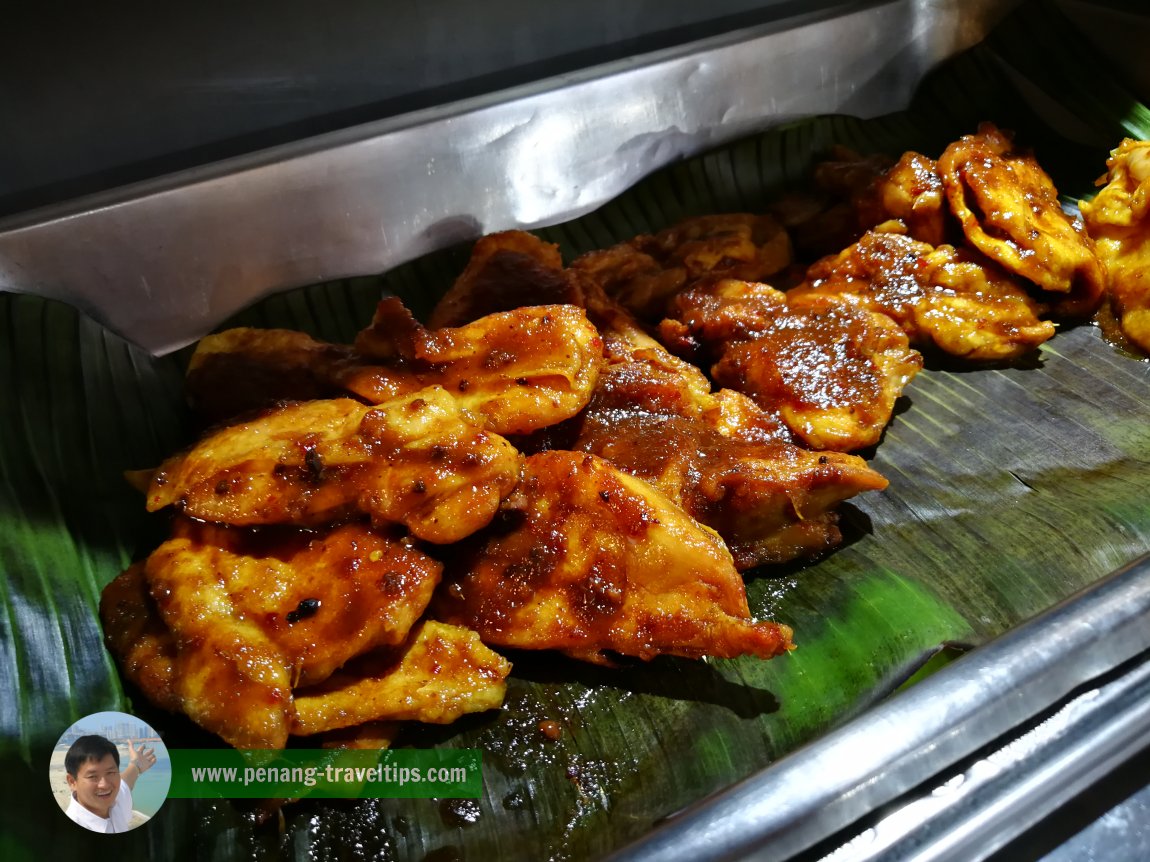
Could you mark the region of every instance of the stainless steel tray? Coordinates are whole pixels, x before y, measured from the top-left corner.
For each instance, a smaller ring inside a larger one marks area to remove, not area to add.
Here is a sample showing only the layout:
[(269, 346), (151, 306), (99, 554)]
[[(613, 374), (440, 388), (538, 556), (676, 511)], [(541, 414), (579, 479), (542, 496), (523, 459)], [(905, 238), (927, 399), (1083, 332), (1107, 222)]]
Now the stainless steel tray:
[(179, 348), (253, 301), (275, 291), (336, 278), (381, 272), (420, 255), (491, 231), (555, 224), (594, 209), (654, 170), (676, 159), (798, 117), (837, 112), (869, 117), (903, 108), (925, 71), (980, 39), (1010, 4), (991, 0), (897, 0), (844, 4), (786, 18), (764, 26), (522, 87), (333, 133), (0, 221), (0, 289), (41, 294), (71, 302), (113, 330), (158, 355)]

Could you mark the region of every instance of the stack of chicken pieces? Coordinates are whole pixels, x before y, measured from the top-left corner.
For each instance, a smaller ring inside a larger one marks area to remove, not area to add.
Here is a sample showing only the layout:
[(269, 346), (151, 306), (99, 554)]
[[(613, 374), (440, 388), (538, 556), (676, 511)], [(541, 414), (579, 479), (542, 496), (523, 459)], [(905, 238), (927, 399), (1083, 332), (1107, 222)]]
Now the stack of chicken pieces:
[[(948, 147), (938, 162), (911, 152), (887, 171), (864, 159), (823, 166), (824, 185), (839, 196), (822, 206), (782, 205), (780, 215), (703, 216), (564, 264), (556, 248), (527, 233), (509, 232), (481, 238), (466, 268), (423, 326), (396, 298), (385, 298), (353, 346), (326, 344), (295, 331), (234, 329), (203, 339), (189, 364), (188, 400), (207, 429), (196, 444), (162, 464), (147, 480), (147, 508), (172, 513), (171, 538), (109, 585), (100, 604), (109, 646), (144, 695), (242, 748), (282, 748), (291, 736), (385, 745), (398, 721), (445, 722), (501, 704), (510, 664), (491, 647), (555, 651), (596, 663), (661, 655), (770, 658), (793, 648), (789, 627), (752, 619), (741, 572), (757, 566), (813, 557), (839, 545), (838, 504), (887, 483), (858, 453), (877, 444), (901, 394), (922, 364), (921, 345), (977, 361), (1013, 359), (1052, 336), (1055, 320), (1089, 315), (1102, 295), (1105, 276), (1092, 242), (1061, 210), (1050, 179), (1001, 132), (988, 126)], [(792, 237), (831, 236), (837, 230), (850, 245), (808, 267), (796, 263)]]

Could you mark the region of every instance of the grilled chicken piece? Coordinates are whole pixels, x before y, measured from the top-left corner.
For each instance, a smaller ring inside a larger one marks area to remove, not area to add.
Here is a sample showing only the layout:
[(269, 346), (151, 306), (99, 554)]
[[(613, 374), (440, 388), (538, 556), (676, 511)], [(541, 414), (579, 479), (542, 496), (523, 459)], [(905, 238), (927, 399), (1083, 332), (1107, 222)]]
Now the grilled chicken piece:
[(943, 183), (936, 161), (915, 151), (906, 151), (897, 163), (854, 199), (861, 229), (866, 230), (891, 220), (899, 220), (904, 223), (910, 236), (919, 241), (934, 246), (943, 244), (947, 236), (947, 213)]
[(701, 282), (674, 299), (670, 308), (671, 316), (659, 329), (668, 343), (698, 342), (713, 360), (712, 375), (715, 382), (747, 393), (761, 408), (778, 413), (790, 430), (807, 445), (819, 450), (850, 451), (877, 443), (905, 386), (922, 366), (921, 355), (909, 348), (906, 336), (890, 318), (828, 298), (810, 295), (794, 301), (766, 285), (726, 279)]
[(242, 414), (271, 407), (282, 401), (325, 399), (344, 396), (353, 391), (376, 404), (419, 389), (425, 385), (409, 373), (367, 363), (349, 347), (321, 342), (302, 332), (279, 329), (259, 329), (242, 327), (207, 336), (198, 343), (189, 363), (185, 384), (190, 406), (206, 424), (213, 425)]
[[(440, 576), (440, 565), (406, 545), (355, 526), (339, 527), (325, 536), (276, 542), (252, 532), (184, 523), (146, 565), (157, 572), (151, 588), (142, 562), (131, 567), (105, 588), (100, 609), (109, 647), (128, 676), (156, 706), (184, 713), (238, 748), (278, 748), (286, 744), (288, 732), (309, 735), (334, 730), (323, 739), (324, 747), (387, 747), (398, 728), (379, 719), (449, 722), (463, 714), (499, 707), (511, 665), (482, 645), (476, 633), (432, 621), (414, 625)], [(252, 553), (252, 541), (266, 545), (266, 552), (246, 558), (229, 549), (209, 547), (200, 541), (218, 539)], [(324, 682), (289, 691), (291, 677), (318, 681), (320, 668), (331, 668)], [(284, 611), (304, 592), (319, 604), (301, 600), (292, 610)], [(156, 593), (167, 617), (161, 617), (151, 593)], [(360, 656), (337, 670), (334, 664), (354, 655)], [(170, 630), (163, 619), (175, 620)]]
[(1051, 299), (1054, 313), (1077, 318), (1091, 313), (1099, 306), (1105, 286), (1105, 275), (1095, 247), (1080, 221), (1073, 220), (1062, 211), (1054, 184), (1031, 155), (1016, 150), (1010, 137), (991, 124), (983, 123), (975, 135), (966, 135), (946, 148), (938, 163), (950, 208), (959, 221), (969, 243), (1012, 273), (1060, 296)]
[(586, 274), (624, 307), (641, 319), (656, 321), (661, 317), (668, 300), (687, 285), (704, 276), (718, 274), (750, 280), (762, 280), (783, 270), (791, 264), (791, 244), (785, 229), (772, 216), (737, 213), (703, 216), (687, 219), (654, 235), (644, 235), (612, 248), (583, 255), (572, 263), (572, 269)]
[(320, 685), (297, 691), (291, 731), (294, 735), (309, 736), (369, 722), (412, 720), (445, 725), (466, 714), (498, 708), (503, 702), (510, 663), (484, 645), (474, 631), (434, 621), (424, 621), (412, 633), (410, 640), (399, 650), (379, 651), (358, 659)]
[(572, 305), (541, 305), (490, 314), (461, 326), (430, 331), (420, 325), (397, 298), (386, 298), (380, 302), (371, 326), (357, 336), (356, 351), (366, 358), (403, 367), (425, 385), (440, 385), (452, 393), (461, 406), (483, 419), (488, 429), (500, 434), (525, 434), (564, 420), (578, 412), (588, 402), (602, 367), (603, 341), (580, 307)]
[(784, 625), (751, 621), (743, 583), (719, 537), (696, 522), (652, 486), (591, 455), (556, 450), (528, 457), (523, 482), (484, 541), (449, 565), (449, 579), (435, 600), (438, 617), (477, 630), (486, 643), (528, 649), (555, 649), (587, 661), (605, 661), (604, 650), (646, 659), (661, 654), (730, 657), (750, 654), (768, 659), (791, 648), (791, 631)]
[[(632, 315), (583, 273), (583, 277), (550, 275), (540, 286), (537, 301), (550, 302), (547, 285), (563, 284), (566, 297), (578, 296), (602, 335), (607, 362), (590, 404), (575, 418), (522, 443), (533, 449), (575, 449), (607, 457), (616, 467), (652, 483), (701, 522), (720, 532), (740, 569), (817, 554), (842, 542), (834, 507), (862, 491), (885, 487), (886, 481), (857, 457), (827, 454), (824, 458), (791, 445), (793, 438), (778, 416), (764, 411), (748, 398), (727, 388), (714, 393), (704, 373), (670, 353), (646, 332)], [(498, 282), (486, 280), (480, 267), (468, 267), (472, 279), (482, 278), (489, 290), (482, 298), (456, 293), (457, 305), (482, 316), (509, 300), (500, 295)], [(550, 247), (535, 239), (531, 273), (547, 262)], [(516, 253), (526, 255), (532, 244), (528, 239), (515, 239)]]
[(1111, 153), (1107, 163), (1109, 173), (1098, 182), (1105, 185), (1092, 200), (1080, 202), (1081, 212), (1107, 268), (1110, 302), (1124, 334), (1146, 352), (1150, 352), (1150, 142), (1126, 139)]
[(430, 387), (372, 408), (346, 398), (285, 405), (251, 421), (215, 431), (186, 452), (164, 462), (153, 478), (148, 493), (148, 511), (156, 511), (170, 505), (197, 519), (235, 525), (292, 524), (302, 526), (320, 525), (364, 511), (378, 523), (402, 523), (417, 537), (437, 543), (455, 542), (486, 524), (518, 479), (520, 457), (509, 442), (476, 426), (443, 388)]
[(629, 474), (648, 481), (697, 520), (717, 531), (725, 541), (739, 570), (814, 555), (839, 545), (842, 537), (837, 525), (836, 505), (861, 492), (885, 488), (888, 483), (859, 457), (835, 453), (820, 454), (792, 445), (791, 435), (777, 416), (767, 413), (745, 396), (726, 388), (712, 394), (707, 379), (694, 367), (673, 356), (639, 329), (633, 318), (621, 309), (608, 318), (609, 299), (592, 300), (601, 309), (592, 315), (602, 319), (610, 362), (588, 407), (551, 445), (598, 454)]
[[(860, 214), (856, 201), (865, 197), (891, 166), (891, 160), (883, 155), (863, 155), (841, 146), (834, 146), (828, 158), (815, 165), (811, 186), (785, 192), (769, 202), (766, 207), (786, 228), (798, 257), (808, 261), (833, 253), (856, 240), (870, 224), (860, 224)], [(785, 273), (770, 279), (777, 288), (793, 283)], [(796, 277), (801, 280), (801, 270)], [(751, 281), (764, 279), (743, 279)]]
[(890, 316), (907, 334), (912, 344), (919, 346), (933, 344), (948, 353), (972, 360), (1006, 360), (1025, 354), (1054, 335), (1054, 324), (1039, 318), (1044, 308), (1026, 292), (1022, 285), (993, 262), (975, 252), (943, 245), (936, 248), (901, 234), (902, 226), (896, 222), (883, 225), (838, 254), (819, 261), (808, 270), (808, 282), (786, 294), (788, 304), (814, 296), (836, 297), (860, 308)]
[[(629, 474), (649, 482), (698, 521), (717, 531), (726, 543), (738, 570), (813, 556), (837, 546), (842, 539), (835, 510), (838, 504), (864, 491), (884, 489), (888, 483), (859, 457), (835, 452), (818, 453), (786, 443), (732, 439), (697, 418), (653, 412), (637, 407), (617, 412), (591, 408), (582, 420), (573, 447), (602, 457)], [(624, 385), (635, 386), (634, 378)]]
[(545, 304), (566, 304), (583, 305), (578, 284), (563, 268), (562, 259), (557, 245), (544, 242), (532, 234), (521, 231), (506, 231), (482, 236), (473, 247), (467, 267), (437, 304), (429, 318), (429, 326), (433, 329), (461, 326), (492, 313)]
[(181, 700), (175, 686), (175, 669), (177, 661), (176, 640), (161, 618), (149, 591), (144, 562), (140, 561), (131, 566), (108, 584), (101, 594), (99, 613), (104, 629), (106, 646), (118, 662), (125, 676), (143, 692), (150, 702), (161, 708), (173, 712), (181, 711)]
[(187, 376), (188, 397), (194, 409), (210, 424), (287, 400), (311, 400), (353, 395), (376, 405), (436, 384), (452, 392), (463, 407), (483, 418), (488, 429), (498, 434), (527, 433), (570, 417), (586, 404), (602, 364), (602, 345), (598, 334), (581, 309), (570, 304), (518, 309), (489, 315), (459, 328), (430, 332), (419, 324), (396, 297), (381, 300), (371, 326), (359, 334), (354, 348), (318, 342), (305, 334), (286, 330), (233, 329), (202, 339), (191, 359)]
[(157, 549), (147, 562), (148, 579), (168, 627), (179, 635), (186, 626), (187, 598), (193, 602), (201, 579), (231, 604), (231, 615), (256, 623), (281, 652), (290, 670), (293, 688), (321, 681), (353, 657), (374, 648), (401, 644), (428, 604), (441, 575), (442, 565), (414, 547), (410, 540), (391, 537), (360, 523), (350, 523), (318, 532), (279, 527), (239, 528), (205, 524), (182, 518), (177, 520), (171, 538)]
[(423, 612), (440, 577), (441, 565), (404, 542), (383, 536), (362, 525), (348, 524), (320, 534), (278, 529), (259, 531), (204, 525), (180, 519), (171, 538), (149, 556), (144, 571), (150, 593), (176, 648), (171, 680), (180, 708), (199, 724), (239, 748), (283, 747), (291, 724), (293, 686), (324, 680), (351, 658), (379, 646), (401, 644)]

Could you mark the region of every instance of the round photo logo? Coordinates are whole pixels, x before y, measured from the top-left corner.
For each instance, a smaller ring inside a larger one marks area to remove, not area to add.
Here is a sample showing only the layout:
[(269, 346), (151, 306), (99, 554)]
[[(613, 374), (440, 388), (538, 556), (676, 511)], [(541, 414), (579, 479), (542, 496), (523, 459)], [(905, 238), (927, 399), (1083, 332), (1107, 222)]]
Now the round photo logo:
[(166, 800), (171, 782), (171, 762), (167, 749), (151, 727), (136, 717), (120, 712), (98, 712), (80, 719), (62, 734), (52, 753), (49, 776), (56, 800), (68, 818), (84, 828), (101, 833), (118, 833), (128, 831), (146, 823), (154, 816)]

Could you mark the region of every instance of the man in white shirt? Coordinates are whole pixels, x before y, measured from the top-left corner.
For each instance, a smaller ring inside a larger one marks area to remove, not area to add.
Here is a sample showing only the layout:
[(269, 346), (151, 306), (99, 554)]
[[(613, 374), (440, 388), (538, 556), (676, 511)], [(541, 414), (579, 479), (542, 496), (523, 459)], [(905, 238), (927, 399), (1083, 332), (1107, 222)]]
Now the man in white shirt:
[(143, 747), (137, 750), (133, 742), (128, 741), (130, 764), (121, 774), (119, 750), (116, 745), (104, 737), (97, 735), (88, 735), (77, 738), (64, 758), (68, 784), (72, 794), (72, 800), (65, 813), (75, 822), (89, 830), (104, 833), (124, 832), (129, 830), (133, 807), (131, 792), (139, 776), (157, 762), (154, 751)]

